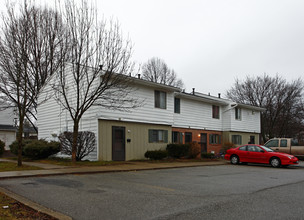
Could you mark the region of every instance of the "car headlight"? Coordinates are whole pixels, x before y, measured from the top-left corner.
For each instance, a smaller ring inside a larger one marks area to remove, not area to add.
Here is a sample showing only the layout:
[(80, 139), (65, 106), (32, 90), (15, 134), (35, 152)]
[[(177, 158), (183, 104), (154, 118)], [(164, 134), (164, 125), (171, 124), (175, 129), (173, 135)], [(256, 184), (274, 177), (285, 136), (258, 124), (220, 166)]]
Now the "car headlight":
[(294, 157), (292, 156), (286, 156), (290, 159), (292, 159)]

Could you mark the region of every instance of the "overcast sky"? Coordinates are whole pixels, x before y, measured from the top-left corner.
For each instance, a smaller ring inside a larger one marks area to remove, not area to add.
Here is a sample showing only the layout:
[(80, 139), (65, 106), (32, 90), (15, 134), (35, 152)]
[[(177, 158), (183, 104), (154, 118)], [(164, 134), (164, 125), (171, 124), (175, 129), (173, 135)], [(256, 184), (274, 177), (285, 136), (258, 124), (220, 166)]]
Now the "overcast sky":
[(290, 81), (302, 77), (304, 68), (304, 0), (171, 0), (92, 0), (93, 4), (97, 5), (99, 15), (108, 18), (112, 17), (120, 21), (124, 35), (128, 35), (134, 44), (134, 52), (133, 59), (139, 63), (143, 63), (152, 57), (158, 57), (164, 59), (168, 66), (174, 69), (184, 82), (188, 92), (194, 88), (198, 91), (213, 95), (220, 93), (224, 95), (227, 89), (231, 88), (236, 78), (243, 79), (248, 75), (255, 76), (267, 73), (272, 76), (278, 74)]

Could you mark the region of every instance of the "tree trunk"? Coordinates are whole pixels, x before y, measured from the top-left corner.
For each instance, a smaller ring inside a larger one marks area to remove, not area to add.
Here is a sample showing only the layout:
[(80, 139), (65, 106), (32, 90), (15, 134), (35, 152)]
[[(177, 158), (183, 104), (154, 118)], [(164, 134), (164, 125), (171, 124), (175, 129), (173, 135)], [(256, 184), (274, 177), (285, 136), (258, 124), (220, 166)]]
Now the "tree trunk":
[(76, 163), (76, 159), (77, 145), (78, 130), (79, 128), (79, 122), (78, 120), (74, 120), (73, 133), (73, 137), (72, 152), (72, 163), (74, 164)]
[(19, 117), (20, 115), (19, 126), (17, 135), (18, 149), (18, 166), (22, 166), (22, 156), (23, 140), (23, 136), (22, 138), (23, 130), (24, 125), (23, 127), (24, 116), (23, 118), (20, 114)]

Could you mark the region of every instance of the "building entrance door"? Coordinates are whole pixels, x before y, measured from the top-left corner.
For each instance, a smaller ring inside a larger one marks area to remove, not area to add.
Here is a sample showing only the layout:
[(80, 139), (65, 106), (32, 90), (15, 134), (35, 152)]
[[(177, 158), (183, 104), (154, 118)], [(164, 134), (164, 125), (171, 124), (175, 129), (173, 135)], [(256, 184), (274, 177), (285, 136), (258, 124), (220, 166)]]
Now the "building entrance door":
[(201, 151), (202, 153), (206, 153), (207, 151), (207, 133), (201, 133), (200, 135), (200, 139)]
[(115, 161), (124, 161), (125, 159), (125, 127), (119, 127), (113, 126), (112, 129), (112, 160)]

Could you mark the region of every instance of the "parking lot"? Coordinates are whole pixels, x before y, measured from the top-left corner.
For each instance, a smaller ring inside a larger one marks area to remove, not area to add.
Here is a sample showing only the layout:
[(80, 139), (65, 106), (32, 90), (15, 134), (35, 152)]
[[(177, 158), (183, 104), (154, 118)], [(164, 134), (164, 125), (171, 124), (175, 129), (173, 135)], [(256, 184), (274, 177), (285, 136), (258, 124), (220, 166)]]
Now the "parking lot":
[(0, 186), (10, 190), (42, 205), (70, 216), (74, 219), (206, 219), (302, 219), (304, 213), (303, 209), (304, 203), (304, 168), (300, 166), (287, 168), (272, 168), (268, 166), (254, 165), (224, 165), (220, 166), (204, 166), (200, 167), (129, 172), (83, 175), (72, 175), (4, 180), (0, 180)]

